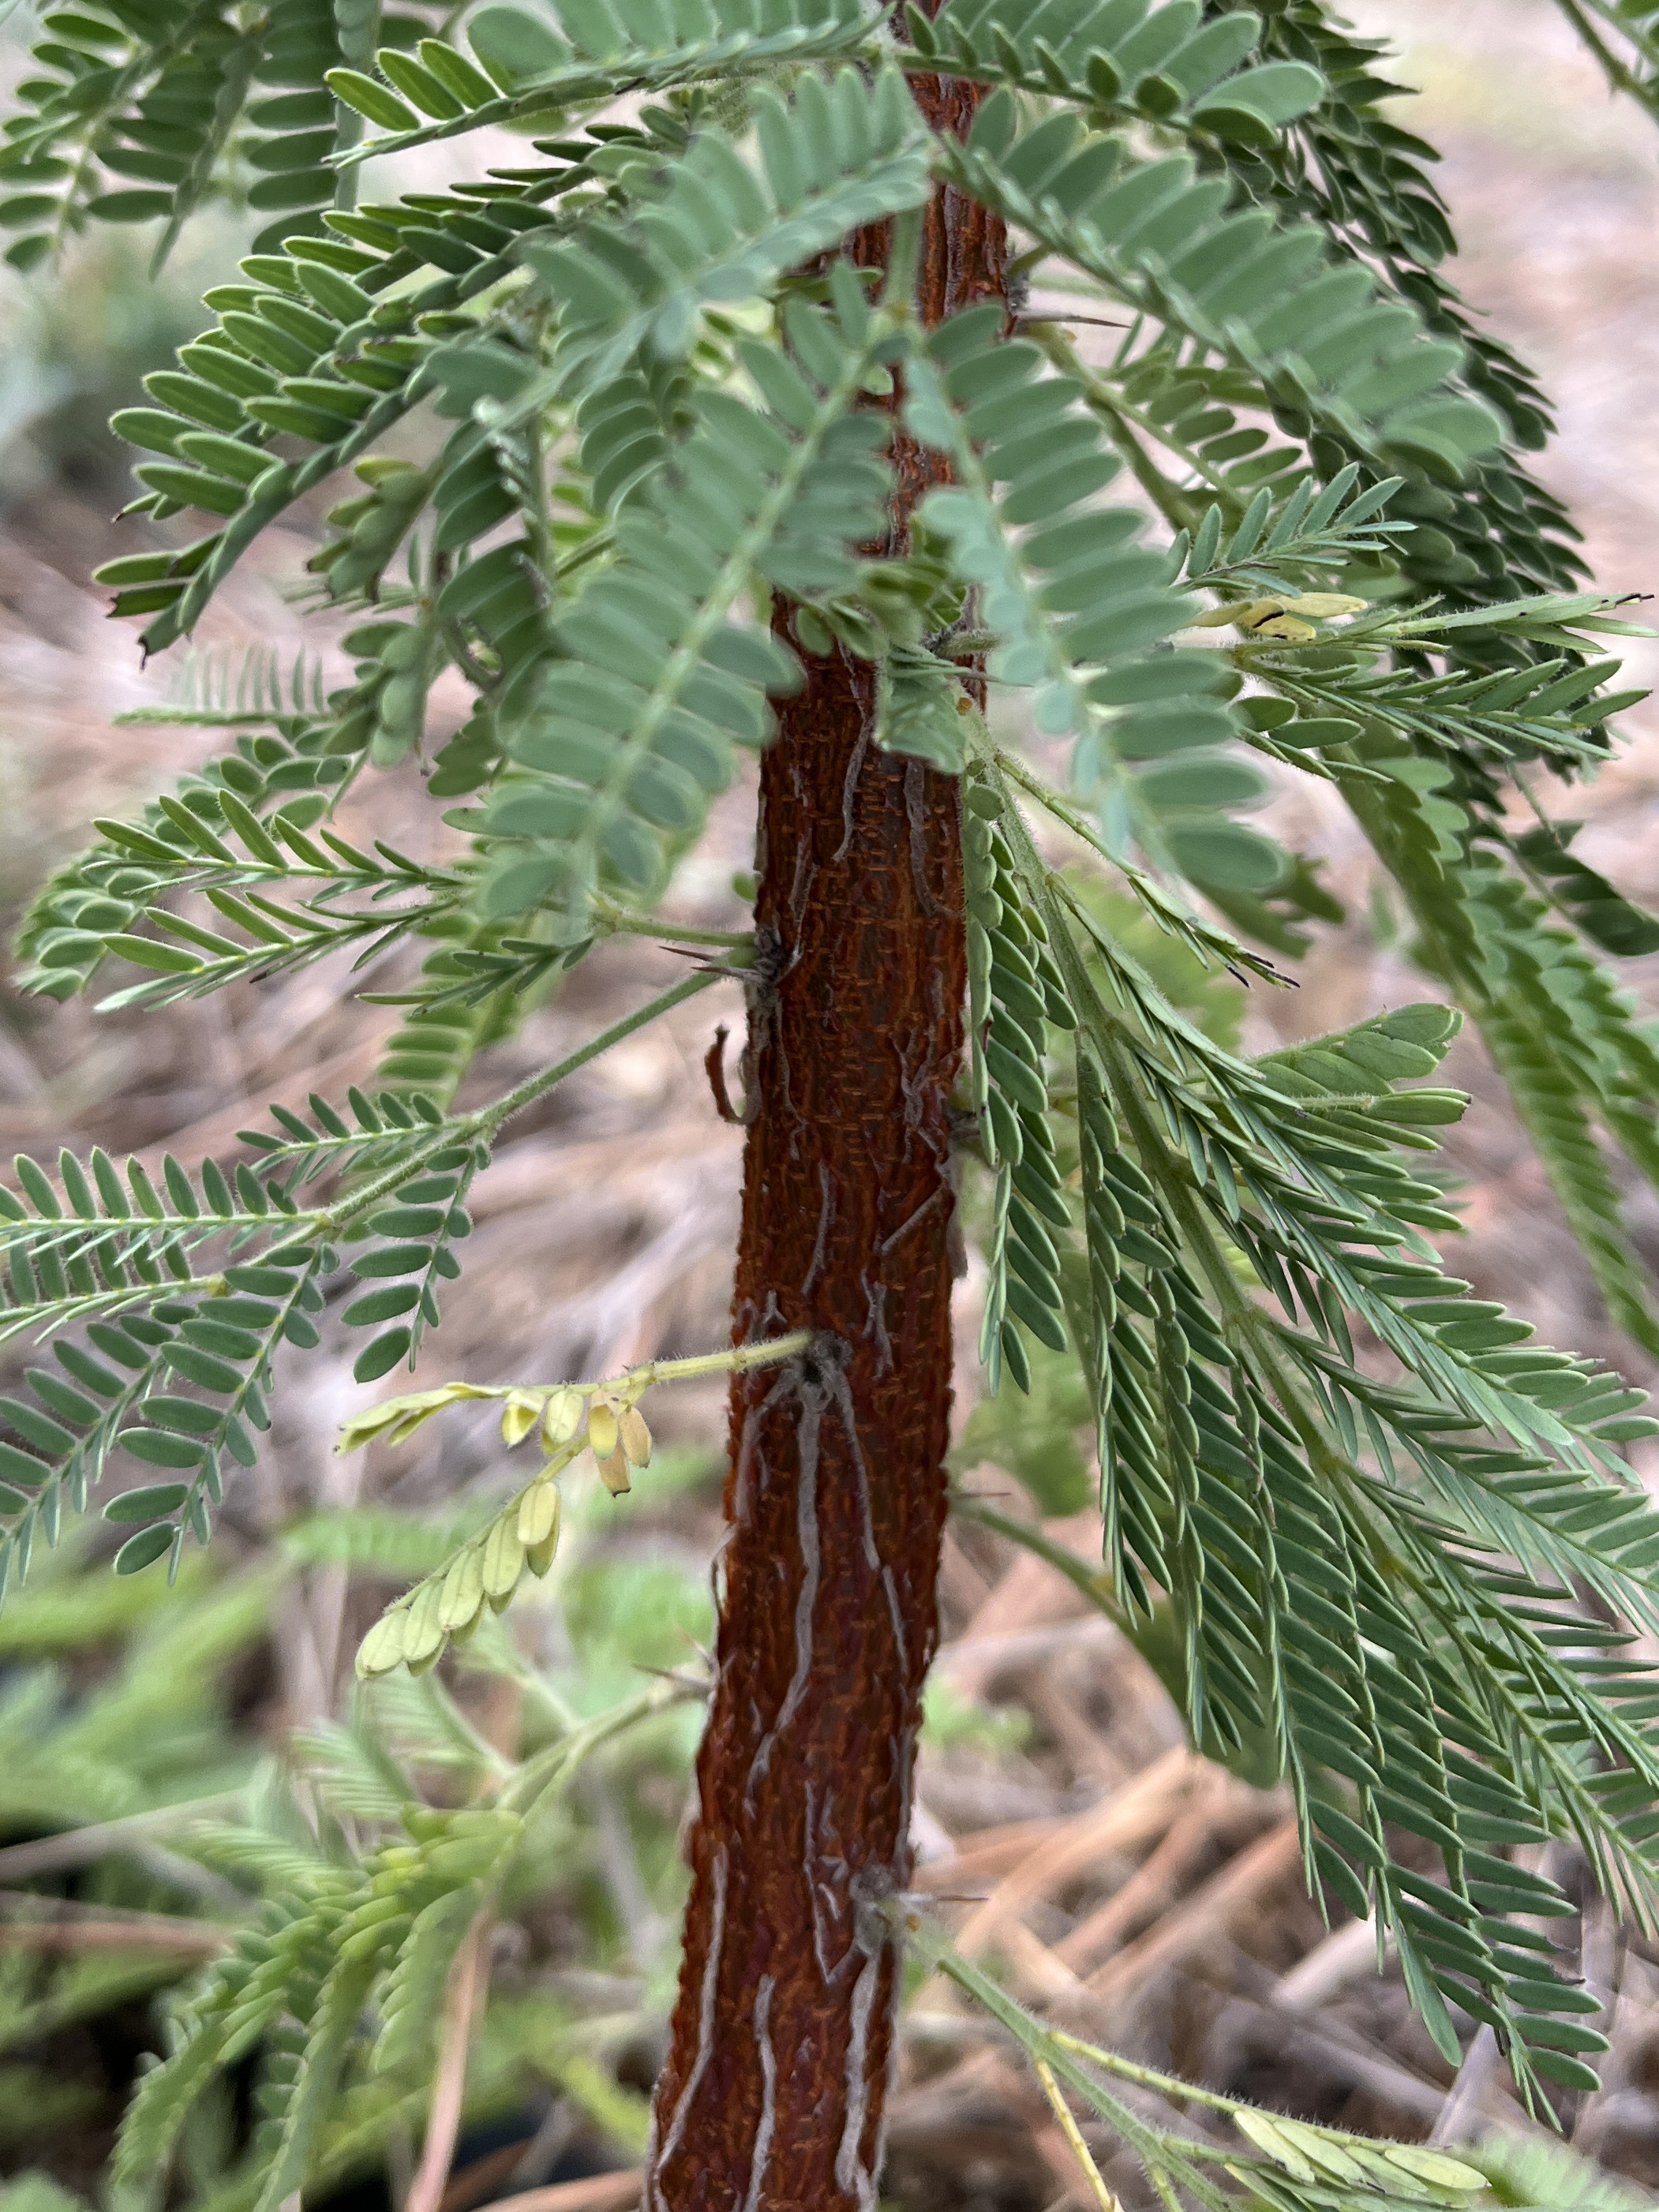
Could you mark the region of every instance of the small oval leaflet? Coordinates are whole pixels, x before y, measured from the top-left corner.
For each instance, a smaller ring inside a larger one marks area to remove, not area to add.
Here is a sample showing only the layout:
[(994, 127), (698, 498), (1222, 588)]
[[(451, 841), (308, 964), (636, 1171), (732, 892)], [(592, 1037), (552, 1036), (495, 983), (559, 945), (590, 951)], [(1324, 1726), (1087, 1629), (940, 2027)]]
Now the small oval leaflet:
[(1316, 2170), (1302, 2153), (1267, 2115), (1253, 2110), (1239, 2109), (1231, 2114), (1236, 2125), (1257, 2148), (1302, 2182), (1313, 2185), (1318, 2179)]
[(543, 1419), (543, 1436), (549, 1450), (556, 1449), (574, 1438), (581, 1426), (585, 1408), (585, 1401), (580, 1392), (568, 1387), (552, 1392), (546, 1401)]
[(171, 1549), (174, 1534), (172, 1523), (160, 1522), (142, 1529), (128, 1539), (117, 1553), (112, 1564), (115, 1574), (125, 1576), (137, 1573), (161, 1557)]
[(560, 1509), (560, 1495), (557, 1485), (548, 1480), (533, 1484), (524, 1494), (519, 1504), (516, 1528), (517, 1540), (527, 1550), (543, 1543), (557, 1530)]
[(1389, 2162), (1403, 2169), (1410, 2176), (1435, 2188), (1461, 2192), (1474, 2192), (1488, 2187), (1488, 2178), (1478, 2170), (1437, 2150), (1431, 2150), (1414, 2145), (1389, 2144), (1380, 2153)]
[(359, 1648), (356, 1668), (360, 1677), (369, 1678), (393, 1671), (403, 1661), (404, 1652), (404, 1630), (408, 1607), (400, 1606), (389, 1610), (371, 1627)]
[(619, 1434), (618, 1415), (614, 1405), (597, 1395), (592, 1401), (588, 1413), (587, 1432), (588, 1443), (597, 1459), (603, 1460), (611, 1456), (617, 1448)]
[(491, 1528), (483, 1547), (481, 1567), (483, 1592), (491, 1601), (506, 1599), (515, 1588), (524, 1568), (525, 1546), (518, 1533), (516, 1516), (502, 1515)]
[(189, 1494), (188, 1486), (179, 1482), (137, 1487), (111, 1499), (105, 1507), (103, 1518), (114, 1522), (149, 1522), (161, 1516), (171, 1514), (185, 1503)]
[(204, 1444), (169, 1431), (137, 1426), (123, 1431), (119, 1440), (124, 1448), (137, 1457), (161, 1466), (182, 1469), (199, 1468), (206, 1455)]

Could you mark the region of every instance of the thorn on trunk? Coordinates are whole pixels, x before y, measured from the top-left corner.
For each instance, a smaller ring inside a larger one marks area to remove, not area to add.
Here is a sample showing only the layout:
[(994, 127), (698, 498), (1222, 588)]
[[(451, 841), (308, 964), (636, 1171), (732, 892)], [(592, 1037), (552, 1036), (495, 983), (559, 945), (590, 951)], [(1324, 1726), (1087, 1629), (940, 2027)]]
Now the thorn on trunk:
[(726, 1085), (724, 1065), (724, 1053), (729, 1033), (725, 1024), (716, 1027), (714, 1039), (705, 1056), (704, 1065), (716, 1109), (721, 1120), (731, 1124), (742, 1126), (745, 1117), (733, 1108)]

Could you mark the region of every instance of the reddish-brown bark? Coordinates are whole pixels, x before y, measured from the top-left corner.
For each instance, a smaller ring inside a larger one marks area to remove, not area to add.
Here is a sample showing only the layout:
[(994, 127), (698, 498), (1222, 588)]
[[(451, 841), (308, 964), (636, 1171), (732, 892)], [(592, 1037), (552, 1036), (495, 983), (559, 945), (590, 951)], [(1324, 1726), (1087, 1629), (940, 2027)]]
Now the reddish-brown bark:
[[(965, 969), (957, 787), (873, 744), (874, 668), (840, 653), (813, 660), (762, 767), (757, 922), (760, 956), (744, 1068), (749, 1131), (734, 1308), (736, 1341), (808, 1327), (820, 1334), (806, 1358), (734, 1380), (716, 1690), (701, 1753), (683, 1972), (670, 2052), (658, 2086), (646, 2191), (648, 2212), (871, 2212), (876, 2203), (898, 1965), (866, 1905), (907, 1879), (909, 1792), (922, 1686), (933, 1651), (951, 1390), (951, 1192), (948, 1099), (960, 1062)], [(929, 322), (1001, 291), (1001, 225), (945, 190), (928, 210), (920, 299)], [(903, 545), (908, 514), (931, 476), (928, 457), (901, 438), (892, 543)], [(966, 85), (924, 78), (915, 89), (936, 123), (961, 128), (975, 97)], [(881, 258), (879, 232), (855, 241), (860, 261)]]

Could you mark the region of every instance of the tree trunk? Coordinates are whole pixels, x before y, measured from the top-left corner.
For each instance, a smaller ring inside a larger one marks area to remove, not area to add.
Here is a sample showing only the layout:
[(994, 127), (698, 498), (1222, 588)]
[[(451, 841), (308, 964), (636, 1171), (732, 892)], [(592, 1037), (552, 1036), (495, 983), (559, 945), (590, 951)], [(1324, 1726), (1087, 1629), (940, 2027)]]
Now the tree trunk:
[[(658, 2085), (646, 2193), (647, 2212), (874, 2212), (899, 1966), (867, 1905), (908, 1880), (911, 1777), (923, 1685), (933, 1650), (951, 1374), (952, 1196), (948, 1101), (961, 1058), (965, 964), (957, 784), (874, 744), (875, 669), (840, 652), (806, 660), (808, 684), (786, 707), (761, 775), (757, 973), (745, 1066), (748, 1136), (734, 1306), (736, 1341), (811, 1328), (819, 1344), (797, 1364), (733, 1380), (717, 1684), (701, 1753), (683, 1972), (669, 2055)], [(1002, 226), (945, 187), (927, 210), (921, 308), (929, 323), (1002, 291)], [(907, 543), (908, 514), (930, 480), (930, 458), (901, 437), (890, 548)], [(922, 78), (914, 88), (936, 125), (962, 129), (977, 95), (959, 82)], [(854, 258), (880, 262), (885, 228), (860, 235)]]

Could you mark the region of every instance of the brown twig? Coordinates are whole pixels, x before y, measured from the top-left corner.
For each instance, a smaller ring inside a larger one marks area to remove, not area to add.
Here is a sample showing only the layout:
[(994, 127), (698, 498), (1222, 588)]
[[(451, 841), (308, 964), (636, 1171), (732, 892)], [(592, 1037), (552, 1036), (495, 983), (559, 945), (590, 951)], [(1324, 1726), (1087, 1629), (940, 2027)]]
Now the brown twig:
[(538, 2188), (497, 2201), (494, 2212), (624, 2212), (624, 2208), (636, 2203), (644, 2184), (644, 2169), (637, 2167)]
[(459, 2135), (473, 2027), (487, 1979), (484, 1964), (493, 1919), (493, 1900), (480, 1908), (468, 1929), (452, 1967), (447, 1990), (440, 2053), (422, 2156), (405, 2201), (404, 2212), (440, 2212)]
[(1201, 1765), (1184, 1747), (1178, 1747), (1149, 1765), (1131, 1783), (1084, 1814), (1073, 1819), (1010, 1874), (957, 1933), (957, 1947), (966, 1957), (976, 1956), (998, 1936), (1008, 1919), (1099, 1859), (1108, 1850), (1143, 1842), (1168, 1825), (1173, 1803), (1188, 1787)]
[(1249, 1846), (1152, 1929), (1089, 1978), (1089, 1987), (1098, 2001), (1127, 1995), (1154, 1973), (1183, 1958), (1219, 1930), (1238, 1911), (1282, 1881), (1299, 1863), (1301, 1843), (1297, 1825), (1293, 1820), (1279, 1826)]
[(1071, 1828), (1076, 1814), (1054, 1814), (1001, 1825), (965, 1836), (953, 1854), (927, 1862), (915, 1871), (915, 1886), (933, 1892), (942, 1885), (953, 1888), (971, 1888), (986, 1881), (997, 1881), (1021, 1864), (1033, 1850), (1052, 1837)]
[[(231, 1942), (229, 1932), (205, 1923), (179, 1917), (140, 1913), (124, 1914), (112, 1908), (86, 1908), (52, 1900), (28, 1899), (29, 1905), (45, 1905), (48, 1910), (40, 1916), (0, 1921), (0, 1948), (66, 1953), (123, 1949), (167, 1953), (185, 1957), (205, 1958), (219, 1954)], [(7, 1899), (0, 1901), (9, 1911), (20, 1901)]]
[(173, 1807), (73, 1828), (0, 1848), (0, 1882), (21, 1881), (41, 1874), (85, 1865), (106, 1855), (137, 1850), (198, 1820), (230, 1812), (242, 1802), (240, 1792), (228, 1792)]
[(1500, 2055), (1495, 2034), (1490, 2027), (1480, 2024), (1427, 2138), (1431, 2146), (1452, 2146), (1479, 2134), (1482, 2123), (1482, 2102), (1486, 2087), (1499, 2069)]
[(1279, 2010), (1310, 2014), (1341, 1996), (1353, 1983), (1378, 1971), (1376, 1924), (1369, 1919), (1352, 1921), (1328, 1934), (1273, 1984), (1268, 1999)]
[(1115, 1650), (1121, 1641), (1121, 1631), (1103, 1618), (1086, 1615), (1032, 1626), (948, 1642), (942, 1645), (935, 1659), (935, 1668), (952, 1676), (959, 1667), (971, 1667), (977, 1688), (982, 1691), (1003, 1674), (1027, 1668), (1077, 1651)]
[(440, 2203), (439, 2212), (472, 2212), (471, 2209), (482, 2203), (495, 2204), (501, 2201), (496, 2192), (501, 2185), (511, 2182), (518, 2168), (523, 2165), (527, 2154), (526, 2141), (520, 2139), (482, 2155), (452, 2174)]
[(1054, 1947), (1056, 1957), (1079, 1974), (1098, 1968), (1142, 1917), (1164, 1902), (1177, 1881), (1213, 1834), (1221, 1805), (1229, 1794), (1224, 1776), (1212, 1771), (1200, 1777), (1192, 1805), (1182, 1810), (1145, 1861), (1111, 1897), (1079, 1923)]

